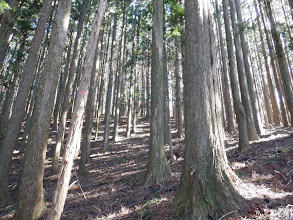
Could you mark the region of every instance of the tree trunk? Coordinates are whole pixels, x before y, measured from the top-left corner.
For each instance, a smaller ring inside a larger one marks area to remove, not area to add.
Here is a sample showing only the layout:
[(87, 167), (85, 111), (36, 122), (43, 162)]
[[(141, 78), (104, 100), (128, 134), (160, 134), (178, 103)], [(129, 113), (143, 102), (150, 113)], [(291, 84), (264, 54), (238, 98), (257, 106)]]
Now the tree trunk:
[[(126, 50), (126, 42), (127, 38), (126, 34), (127, 34), (125, 26), (126, 12), (126, 4), (124, 1), (123, 12), (123, 16), (121, 32), (121, 36), (119, 44), (119, 50), (118, 48), (119, 54), (119, 56), (117, 72), (117, 78), (116, 97), (116, 102), (112, 104), (116, 105), (115, 106), (115, 115), (113, 133), (113, 142), (116, 142), (119, 137), (118, 131), (118, 127), (120, 110), (120, 100), (121, 92), (120, 94), (121, 88), (121, 80), (123, 77), (125, 69), (124, 67), (125, 63), (125, 58), (126, 58), (125, 54)], [(124, 36), (124, 41), (123, 39)], [(125, 31), (124, 29), (125, 27)], [(123, 46), (123, 50), (122, 49)]]
[(25, 64), (15, 102), (12, 109), (12, 113), (10, 121), (8, 125), (6, 135), (1, 148), (0, 155), (0, 195), (0, 207), (4, 207), (9, 204), (8, 183), (8, 176), (10, 168), (13, 151), (16, 147), (21, 127), (22, 122), (25, 116), (25, 111), (24, 111), (30, 89), (34, 78), (34, 74), (37, 63), (38, 55), (41, 47), (42, 41), (44, 35), (47, 22), (50, 12), (53, 0), (45, 2), (40, 12), (37, 26), (32, 42), (31, 47), (28, 53), (29, 54)]
[(230, 69), (229, 74), (230, 72), (230, 77), (232, 93), (234, 107), (235, 109), (236, 119), (238, 124), (239, 134), (239, 150), (241, 151), (245, 151), (249, 149), (248, 133), (247, 129), (246, 115), (240, 97), (239, 93), (240, 95), (239, 83), (237, 79), (236, 65), (235, 60), (235, 55), (232, 38), (232, 34), (230, 28), (230, 23), (228, 9), (228, 0), (222, 0), (223, 4), (224, 19), (226, 36), (228, 55)]
[(53, 173), (58, 173), (60, 167), (59, 162), (61, 149), (63, 145), (64, 139), (65, 129), (67, 118), (67, 116), (70, 106), (71, 95), (73, 90), (74, 79), (76, 78), (76, 74), (75, 70), (76, 62), (79, 52), (80, 48), (81, 35), (83, 30), (83, 26), (85, 18), (88, 2), (88, 0), (83, 1), (83, 7), (81, 15), (79, 21), (74, 47), (70, 65), (68, 76), (68, 80), (65, 91), (64, 95), (62, 111), (59, 124), (56, 143), (54, 150), (54, 154), (51, 168)]
[(146, 118), (149, 119), (150, 117), (150, 82), (149, 84), (150, 80), (149, 74), (150, 72), (150, 56), (148, 56), (147, 65), (146, 80)]
[(93, 21), (91, 33), (89, 38), (87, 47), (86, 52), (86, 56), (82, 70), (82, 78), (80, 82), (79, 87), (77, 94), (77, 98), (75, 103), (67, 141), (66, 143), (64, 156), (62, 162), (61, 170), (59, 175), (56, 189), (54, 193), (54, 197), (51, 209), (47, 218), (49, 220), (56, 220), (60, 219), (62, 213), (66, 198), (73, 164), (73, 161), (77, 145), (80, 140), (80, 136), (81, 130), (82, 120), (85, 109), (87, 98), (93, 63), (95, 52), (97, 45), (97, 41), (101, 25), (104, 18), (107, 2), (106, 0), (101, 0)]
[[(176, 211), (180, 215), (185, 219), (200, 219), (204, 220), (213, 219), (217, 219), (223, 215), (244, 209), (246, 208), (245, 200), (239, 195), (235, 183), (237, 177), (228, 164), (223, 141), (224, 133), (222, 128), (221, 115), (221, 106), (217, 102), (220, 100), (216, 70), (214, 40), (212, 21), (211, 6), (210, 1), (204, 0), (185, 0), (186, 38), (186, 63), (184, 75), (184, 91), (185, 103), (184, 107), (185, 113), (185, 153), (181, 178), (179, 188), (173, 204)], [(197, 55), (202, 53), (202, 57)]]
[(107, 40), (106, 45), (105, 55), (102, 56), (104, 56), (101, 63), (101, 73), (99, 91), (98, 106), (96, 120), (96, 128), (95, 141), (97, 141), (98, 137), (98, 132), (100, 119), (101, 117), (104, 99), (105, 81), (105, 67), (107, 62), (109, 45), (110, 44), (111, 26), (111, 22), (109, 25)]
[[(72, 32), (69, 37), (69, 41), (67, 49), (66, 60), (66, 62), (64, 70), (61, 74), (59, 81), (59, 85), (58, 88), (56, 101), (53, 116), (53, 124), (52, 128), (53, 130), (57, 130), (58, 126), (58, 121), (60, 113), (61, 108), (61, 104), (63, 100), (66, 86), (67, 82), (68, 75), (69, 71), (69, 67), (71, 60), (71, 53), (72, 49), (73, 39)], [(73, 27), (72, 30), (74, 29)]]
[(48, 49), (48, 54), (46, 58), (43, 72), (41, 78), (33, 115), (32, 124), (26, 149), (21, 178), (15, 218), (18, 219), (36, 219), (40, 217), (45, 210), (46, 206), (44, 201), (43, 182), (44, 167), (47, 143), (51, 118), (54, 103), (55, 93), (57, 85), (58, 75), (60, 71), (62, 56), (64, 50), (72, 2), (68, 0), (66, 1), (60, 1), (53, 26), (50, 41), (51, 43)]
[(271, 4), (269, 1), (265, 1), (265, 6), (267, 11), (267, 15), (270, 22), (271, 27), (272, 37), (274, 41), (275, 50), (277, 57), (280, 71), (282, 80), (284, 87), (285, 96), (289, 110), (291, 116), (290, 120), (291, 124), (292, 127), (293, 123), (293, 96), (291, 84), (290, 76), (288, 68), (286, 61), (286, 58), (280, 36), (276, 28), (276, 26), (272, 13)]
[(154, 8), (153, 13), (152, 45), (152, 57), (151, 80), (151, 107), (150, 130), (149, 150), (147, 168), (144, 179), (144, 185), (148, 187), (149, 186), (157, 184), (168, 179), (171, 175), (171, 171), (167, 162), (164, 147), (164, 113), (163, 109), (164, 105), (163, 84), (163, 74), (164, 76), (163, 61), (164, 57), (163, 50), (163, 11), (164, 9), (163, 4), (163, 0), (154, 0), (153, 3)]
[(236, 25), (237, 23), (235, 12), (235, 9), (234, 0), (230, 0), (230, 7), (233, 33), (234, 35), (234, 40), (236, 52), (236, 56), (238, 73), (239, 82), (240, 84), (241, 96), (243, 103), (246, 115), (247, 125), (248, 136), (250, 141), (257, 140), (259, 139), (259, 137), (256, 129), (255, 126), (252, 108), (251, 105), (251, 101), (247, 83), (247, 78), (244, 69), (243, 56), (241, 42), (239, 36), (239, 27)]
[(178, 123), (177, 128), (177, 136), (178, 138), (182, 138), (183, 134), (182, 117), (182, 111), (183, 101), (181, 85), (182, 77), (180, 72), (179, 57), (179, 49), (178, 49), (180, 46), (178, 37), (176, 37), (175, 40), (175, 70), (176, 86), (175, 93), (176, 105), (177, 123)]
[[(271, 102), (272, 108), (273, 118), (274, 124), (275, 122), (278, 126), (280, 124), (280, 120), (279, 115), (280, 117), (278, 106), (276, 100), (275, 90), (273, 89), (272, 78), (271, 80), (270, 70), (267, 53), (266, 50), (265, 46), (263, 33), (261, 25), (259, 13), (257, 7), (256, 0), (254, 0), (254, 4), (257, 18), (257, 22), (260, 36), (262, 52), (264, 57), (266, 72), (268, 82), (269, 94)], [(266, 103), (266, 108), (270, 108), (270, 104), (267, 100)], [(265, 79), (264, 81), (263, 79), (264, 84), (265, 86)], [(263, 78), (264, 79), (264, 76), (262, 76)], [(266, 88), (263, 89), (266, 90)], [(269, 111), (271, 110), (266, 110)]]
[[(265, 21), (264, 16), (261, 5), (260, 0), (258, 0), (259, 4), (259, 6), (262, 22), (264, 26), (264, 30), (265, 32), (268, 49), (271, 60), (272, 71), (274, 76), (277, 93), (276, 99), (278, 99), (280, 100), (280, 104), (281, 114), (284, 126), (288, 126), (288, 122), (285, 109), (283, 97), (280, 82), (278, 79), (278, 75), (276, 65), (277, 65), (276, 62), (274, 55), (273, 47), (271, 42), (268, 30), (267, 30)], [(268, 77), (269, 80), (272, 77)], [(277, 108), (279, 107), (277, 106), (276, 106)]]
[[(90, 149), (92, 134), (93, 123), (95, 102), (96, 98), (97, 82), (98, 84), (99, 63), (100, 57), (98, 56), (99, 52), (99, 44), (97, 44), (92, 71), (91, 74), (90, 86), (89, 93), (87, 101), (85, 114), (86, 116), (86, 121), (84, 127), (84, 133), (80, 159), (79, 164), (79, 174), (85, 174), (86, 172), (86, 164), (88, 163), (90, 156)], [(101, 32), (98, 41), (102, 43), (103, 38), (103, 34), (101, 30)]]
[(254, 88), (253, 76), (251, 72), (251, 69), (249, 60), (249, 49), (248, 44), (245, 37), (244, 28), (245, 30), (244, 23), (242, 17), (242, 13), (240, 5), (240, 0), (234, 0), (238, 23), (241, 26), (237, 29), (239, 30), (241, 45), (243, 55), (244, 67), (246, 76), (249, 95), (251, 104), (251, 108), (253, 116), (255, 127), (258, 134), (260, 135), (262, 130), (262, 126), (260, 121), (259, 118), (259, 111), (257, 107), (258, 103), (256, 95)]
[(135, 57), (134, 53), (135, 49), (135, 41), (136, 23), (136, 9), (134, 12), (132, 24), (132, 28), (133, 34), (132, 32), (133, 38), (132, 48), (131, 57), (131, 67), (129, 81), (129, 94), (127, 106), (128, 110), (127, 111), (127, 124), (126, 133), (126, 137), (129, 138), (131, 134), (131, 130), (132, 114), (133, 102), (134, 90), (133, 86), (134, 82), (134, 70), (135, 72), (134, 67)]
[(223, 71), (222, 75), (223, 75), (224, 86), (223, 91), (225, 99), (224, 100), (226, 108), (227, 129), (228, 133), (233, 133), (235, 130), (234, 122), (234, 118), (232, 100), (230, 86), (229, 82), (228, 71), (226, 53), (224, 46), (222, 31), (222, 27), (220, 17), (220, 12), (217, 0), (216, 0), (217, 20), (218, 29), (219, 33), (219, 39), (220, 43), (221, 55)]
[(113, 80), (113, 67), (114, 47), (115, 47), (114, 44), (116, 35), (117, 21), (117, 15), (116, 13), (112, 16), (114, 16), (113, 20), (114, 20), (112, 36), (111, 48), (109, 64), (109, 74), (108, 87), (106, 101), (105, 116), (104, 120), (105, 124), (104, 133), (104, 138), (103, 151), (107, 151), (109, 147), (109, 136), (110, 130), (109, 132), (110, 122), (110, 113), (112, 101)]

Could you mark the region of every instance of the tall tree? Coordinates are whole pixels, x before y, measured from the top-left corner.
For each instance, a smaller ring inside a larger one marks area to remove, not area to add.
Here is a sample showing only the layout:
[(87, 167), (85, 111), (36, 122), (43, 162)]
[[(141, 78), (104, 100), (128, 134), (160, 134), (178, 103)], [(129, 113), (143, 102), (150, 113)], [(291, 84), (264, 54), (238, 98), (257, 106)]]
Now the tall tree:
[(221, 119), (221, 106), (217, 101), (219, 98), (216, 71), (214, 40), (212, 23), (211, 4), (209, 0), (185, 0), (186, 36), (186, 51), (185, 70), (183, 78), (184, 82), (185, 115), (185, 153), (182, 172), (179, 189), (176, 196), (173, 204), (177, 212), (186, 219), (213, 219), (235, 210), (245, 209), (245, 200), (240, 196), (234, 183), (236, 176), (231, 169), (225, 154), (223, 139), (223, 131)]
[(30, 130), (28, 142), (26, 149), (21, 178), (15, 218), (18, 219), (36, 219), (40, 217), (46, 208), (44, 200), (43, 180), (46, 151), (49, 130), (53, 108), (56, 88), (61, 65), (61, 58), (65, 47), (65, 43), (69, 21), (72, 1), (70, 0), (59, 1), (57, 12), (53, 26), (50, 41), (50, 45), (48, 49), (48, 54), (46, 58), (43, 73), (42, 73), (33, 115), (32, 126)]
[(0, 156), (0, 197), (0, 207), (3, 207), (9, 204), (8, 183), (8, 177), (13, 151), (15, 149), (20, 132), (22, 122), (25, 116), (25, 111), (24, 111), (30, 89), (34, 79), (34, 72), (37, 65), (37, 61), (42, 42), (44, 35), (46, 26), (50, 12), (53, 0), (50, 0), (45, 2), (40, 12), (37, 26), (31, 46), (28, 53), (29, 53), (23, 72), (16, 98), (13, 107), (10, 122), (8, 125), (6, 135), (1, 147)]
[(147, 172), (146, 170), (144, 182), (146, 186), (157, 184), (169, 178), (171, 174), (171, 171), (167, 162), (164, 147), (164, 113), (163, 108), (164, 104), (163, 85), (163, 61), (164, 57), (163, 52), (163, 11), (164, 9), (163, 4), (163, 0), (153, 0), (153, 18), (152, 41), (152, 52), (151, 85), (151, 106), (150, 129), (149, 154), (148, 155)]
[(230, 22), (228, 10), (228, 0), (222, 0), (223, 5), (224, 19), (226, 36), (227, 48), (229, 63), (230, 70), (229, 73), (230, 77), (233, 101), (234, 106), (235, 110), (236, 118), (238, 124), (239, 134), (239, 147), (240, 151), (244, 151), (248, 149), (249, 147), (247, 124), (246, 120), (246, 116), (244, 108), (240, 98), (240, 91), (239, 84), (237, 78), (235, 55), (233, 44), (232, 34), (230, 28)]
[(257, 107), (257, 101), (256, 94), (254, 88), (253, 76), (252, 76), (250, 63), (249, 60), (249, 50), (248, 43), (247, 43), (244, 31), (245, 29), (244, 22), (242, 16), (242, 10), (240, 4), (240, 0), (234, 0), (238, 23), (238, 29), (240, 37), (241, 46), (243, 55), (243, 59), (245, 74), (246, 74), (247, 84), (249, 95), (251, 103), (251, 108), (253, 116), (254, 121), (253, 121), (258, 134), (261, 134), (262, 127), (259, 118), (259, 111)]
[(247, 127), (248, 134), (249, 140), (253, 141), (254, 140), (258, 140), (259, 138), (257, 131), (255, 127), (255, 123), (252, 110), (250, 96), (247, 83), (247, 78), (244, 67), (243, 55), (242, 50), (241, 41), (239, 33), (239, 27), (237, 24), (236, 14), (234, 0), (230, 0), (230, 12), (232, 24), (233, 33), (234, 37), (234, 41), (236, 52), (236, 56), (238, 75), (240, 87), (241, 95), (241, 97), (246, 115)]
[(54, 149), (54, 153), (52, 165), (52, 169), (53, 173), (58, 173), (59, 171), (59, 163), (61, 148), (64, 141), (65, 127), (66, 125), (67, 115), (69, 111), (70, 106), (71, 96), (73, 89), (74, 82), (76, 75), (77, 75), (75, 71), (76, 63), (81, 46), (81, 37), (84, 25), (84, 21), (86, 16), (86, 12), (88, 3), (88, 0), (84, 0), (83, 3), (82, 11), (80, 17), (78, 25), (76, 37), (72, 56), (69, 69), (68, 77), (68, 81), (65, 90), (63, 102), (62, 106), (62, 111), (59, 125), (58, 130), (56, 144)]
[(292, 127), (293, 123), (293, 95), (292, 88), (289, 71), (284, 50), (280, 36), (278, 31), (276, 27), (276, 23), (274, 18), (273, 15), (270, 1), (266, 0), (265, 1), (265, 6), (268, 18), (270, 22), (273, 41), (274, 41), (275, 50), (277, 57), (278, 62), (282, 80), (284, 88), (285, 96), (288, 106), (291, 117), (290, 119), (291, 125)]
[(235, 129), (233, 117), (233, 109), (231, 91), (229, 82), (228, 71), (226, 53), (224, 46), (224, 42), (223, 40), (221, 20), (220, 18), (221, 16), (217, 0), (215, 1), (216, 5), (216, 13), (218, 30), (220, 47), (221, 51), (221, 55), (223, 72), (223, 77), (224, 85), (223, 92), (225, 97), (224, 102), (226, 110), (227, 127), (227, 131), (231, 133), (235, 131)]
[(82, 76), (77, 93), (77, 96), (73, 110), (72, 121), (70, 125), (68, 136), (66, 143), (64, 156), (62, 162), (60, 173), (58, 177), (57, 187), (54, 193), (52, 206), (49, 213), (47, 220), (59, 220), (61, 216), (65, 202), (68, 190), (71, 172), (73, 165), (74, 156), (76, 152), (77, 146), (80, 141), (83, 117), (85, 110), (90, 82), (94, 59), (98, 41), (97, 41), (99, 34), (102, 22), (103, 21), (107, 4), (107, 0), (101, 0), (99, 3), (99, 7), (95, 14), (93, 22), (90, 36), (88, 42), (86, 50), (86, 55), (81, 74)]
[(113, 64), (114, 50), (115, 46), (114, 44), (116, 36), (117, 20), (117, 14), (116, 11), (113, 15), (114, 24), (113, 25), (111, 47), (110, 57), (109, 66), (109, 75), (108, 86), (106, 102), (105, 115), (105, 120), (104, 118), (105, 123), (104, 136), (104, 140), (103, 151), (104, 151), (108, 150), (109, 146), (109, 140), (110, 114), (112, 100), (113, 80)]

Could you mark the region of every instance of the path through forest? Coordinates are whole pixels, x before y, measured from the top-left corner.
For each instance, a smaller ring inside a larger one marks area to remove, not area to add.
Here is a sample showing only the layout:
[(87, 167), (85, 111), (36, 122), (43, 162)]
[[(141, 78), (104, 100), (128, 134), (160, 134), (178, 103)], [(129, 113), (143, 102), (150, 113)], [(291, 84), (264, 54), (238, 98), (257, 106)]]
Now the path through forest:
[[(183, 157), (184, 147), (183, 139), (176, 139), (176, 134), (173, 128), (173, 140), (174, 150), (179, 157), (174, 164), (171, 164), (171, 169), (174, 175), (170, 180), (161, 185), (143, 189), (141, 182), (147, 162), (147, 152), (149, 133), (149, 124), (147, 120), (140, 119), (137, 128), (137, 133), (128, 139), (123, 137), (126, 127), (122, 126), (119, 133), (120, 139), (117, 143), (110, 145), (110, 152), (101, 153), (103, 141), (103, 129), (100, 125), (99, 140), (91, 145), (91, 159), (87, 167), (88, 174), (84, 176), (77, 176), (78, 161), (76, 161), (71, 180), (70, 188), (61, 220), (62, 219), (155, 219), (159, 220), (166, 219), (182, 219), (172, 212), (171, 202), (178, 188)], [(244, 218), (271, 219), (293, 219), (293, 128), (267, 128), (261, 140), (252, 143), (252, 150), (245, 154), (238, 154), (235, 149), (238, 140), (236, 135), (228, 137), (226, 141), (227, 154), (231, 165), (236, 173), (243, 181), (240, 187), (242, 194), (250, 201), (251, 207), (250, 213), (245, 214)], [(47, 155), (44, 184), (46, 201), (50, 201), (58, 176), (50, 174), (51, 159), (53, 154), (52, 147), (55, 143), (56, 133), (51, 131)], [(17, 190), (16, 185), (20, 170), (20, 161), (21, 155), (14, 153), (12, 172), (10, 178), (10, 189), (12, 193), (14, 204), (1, 211), (0, 219), (10, 219), (14, 213)], [(166, 151), (168, 156), (168, 145)]]

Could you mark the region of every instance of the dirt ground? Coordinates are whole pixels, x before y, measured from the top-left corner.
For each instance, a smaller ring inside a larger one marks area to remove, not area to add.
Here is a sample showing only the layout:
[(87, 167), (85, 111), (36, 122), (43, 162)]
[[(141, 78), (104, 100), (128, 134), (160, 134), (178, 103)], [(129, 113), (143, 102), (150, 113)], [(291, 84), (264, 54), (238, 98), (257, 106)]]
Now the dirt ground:
[[(78, 161), (77, 157), (70, 184), (70, 187), (62, 216), (62, 219), (151, 219), (155, 220), (172, 219), (183, 219), (172, 212), (172, 201), (178, 189), (183, 159), (184, 146), (183, 139), (176, 138), (176, 131), (173, 124), (172, 134), (174, 151), (180, 156), (174, 164), (169, 164), (174, 175), (171, 179), (157, 186), (145, 188), (141, 185), (147, 161), (149, 130), (148, 120), (140, 119), (137, 128), (137, 132), (128, 139), (124, 138), (125, 128), (125, 122), (119, 131), (120, 140), (111, 144), (109, 152), (101, 153), (103, 134), (103, 127), (99, 131), (99, 138), (97, 142), (92, 142), (91, 149), (91, 158), (87, 168), (87, 174), (83, 176), (77, 176)], [(271, 127), (264, 130), (261, 140), (252, 142), (250, 151), (245, 154), (240, 154), (235, 150), (237, 145), (237, 135), (227, 135), (225, 143), (229, 162), (241, 181), (240, 192), (248, 201), (251, 207), (250, 211), (237, 219), (265, 219), (272, 220), (276, 219), (293, 220), (293, 128), (275, 128)], [(17, 186), (21, 164), (22, 155), (15, 153), (14, 157), (9, 186), (13, 201), (12, 205), (0, 211), (0, 219), (11, 219), (15, 210)], [(57, 180), (57, 176), (50, 173), (52, 150), (56, 137), (56, 133), (51, 131), (48, 148), (44, 180), (45, 198), (49, 208), (50, 203)], [(222, 219), (231, 219), (228, 212)], [(166, 145), (167, 157), (170, 149)]]

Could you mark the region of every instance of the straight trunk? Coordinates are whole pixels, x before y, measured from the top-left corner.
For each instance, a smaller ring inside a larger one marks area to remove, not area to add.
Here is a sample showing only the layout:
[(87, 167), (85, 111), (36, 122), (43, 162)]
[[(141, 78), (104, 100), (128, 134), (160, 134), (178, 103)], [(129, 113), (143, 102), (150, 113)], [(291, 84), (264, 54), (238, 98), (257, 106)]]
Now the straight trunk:
[[(119, 50), (118, 48), (119, 54), (119, 56), (117, 72), (117, 77), (116, 96), (116, 102), (112, 104), (116, 105), (115, 106), (115, 115), (113, 133), (113, 142), (116, 142), (119, 137), (118, 136), (118, 126), (119, 120), (118, 122), (120, 111), (120, 100), (121, 92), (120, 94), (121, 88), (121, 80), (123, 77), (125, 69), (124, 64), (125, 66), (125, 61), (126, 55), (125, 57), (126, 46), (126, 42), (127, 38), (126, 33), (127, 35), (126, 29), (126, 27), (124, 31), (126, 15), (126, 9), (125, 11), (126, 5), (125, 1), (124, 3), (123, 10), (123, 16), (121, 32), (121, 36), (119, 44)], [(124, 42), (123, 39), (123, 35), (124, 37)], [(123, 50), (122, 49), (123, 46)]]
[(6, 135), (3, 141), (2, 146), (0, 152), (0, 195), (0, 208), (9, 205), (8, 182), (8, 177), (10, 169), (13, 152), (17, 145), (18, 138), (20, 133), (22, 121), (23, 121), (26, 113), (24, 110), (27, 102), (28, 95), (32, 85), (34, 77), (34, 73), (36, 68), (38, 57), (45, 31), (47, 22), (50, 12), (53, 0), (45, 1), (40, 13), (38, 22), (34, 36), (28, 53), (28, 57), (25, 64), (22, 74), (19, 87), (12, 110), (12, 113), (10, 121), (8, 125)]
[(226, 37), (226, 39), (228, 55), (230, 71), (229, 70), (231, 85), (232, 93), (234, 108), (235, 108), (236, 120), (238, 124), (239, 136), (239, 150), (241, 151), (245, 151), (249, 149), (250, 148), (248, 138), (248, 132), (247, 127), (246, 116), (244, 108), (240, 98), (240, 93), (239, 82), (238, 82), (236, 69), (235, 54), (233, 45), (232, 34), (230, 28), (230, 22), (228, 10), (228, 0), (222, 0), (223, 6), (224, 18)]
[(290, 117), (291, 127), (293, 124), (293, 96), (291, 84), (290, 76), (288, 68), (286, 61), (286, 58), (280, 36), (276, 28), (275, 20), (274, 19), (272, 14), (271, 3), (267, 1), (265, 1), (265, 6), (267, 11), (267, 15), (270, 22), (271, 27), (272, 37), (274, 41), (275, 50), (277, 57), (279, 67), (284, 88), (285, 96), (289, 110), (291, 116)]
[[(98, 80), (98, 75), (99, 71), (97, 67), (99, 66), (99, 58), (98, 56), (99, 52), (98, 48), (99, 48), (98, 43), (97, 46), (93, 63), (93, 66), (91, 74), (90, 86), (89, 93), (87, 101), (85, 114), (86, 116), (86, 120), (84, 126), (84, 134), (82, 146), (81, 150), (81, 154), (79, 164), (79, 174), (85, 174), (86, 172), (86, 164), (88, 163), (90, 156), (90, 149), (92, 134), (93, 123), (94, 113), (94, 105), (96, 98), (96, 92)], [(102, 33), (103, 35), (102, 31), (99, 37), (98, 42), (102, 41)]]
[(254, 119), (251, 105), (251, 101), (247, 83), (247, 79), (246, 74), (244, 70), (243, 56), (240, 38), (239, 37), (239, 28), (236, 24), (237, 22), (235, 13), (235, 9), (234, 0), (230, 0), (230, 10), (231, 14), (232, 26), (234, 37), (234, 42), (236, 51), (236, 55), (238, 74), (239, 82), (240, 84), (241, 96), (243, 103), (246, 115), (247, 126), (248, 136), (250, 141), (256, 140), (260, 139), (259, 138), (257, 131), (255, 127)]
[(217, 20), (218, 29), (219, 33), (219, 39), (220, 43), (221, 55), (223, 71), (222, 75), (223, 75), (224, 86), (223, 91), (225, 99), (224, 100), (226, 108), (227, 127), (227, 131), (232, 134), (235, 130), (234, 122), (234, 118), (231, 92), (229, 81), (228, 71), (226, 53), (224, 46), (221, 21), (220, 18), (220, 13), (218, 4), (217, 0), (216, 0)]
[[(235, 183), (237, 179), (236, 175), (228, 164), (223, 140), (224, 134), (222, 127), (222, 123), (221, 106), (218, 101), (220, 101), (218, 83), (216, 72), (214, 37), (212, 23), (211, 5), (209, 0), (185, 0), (186, 38), (186, 64), (183, 77), (184, 83), (184, 93), (185, 103), (184, 107), (185, 115), (185, 149), (183, 167), (179, 188), (174, 200), (173, 205), (177, 213), (185, 219), (199, 219), (203, 220), (214, 219), (223, 219), (227, 213), (233, 213), (242, 209), (246, 209), (246, 204), (244, 199), (240, 196)], [(202, 53), (202, 57), (197, 55)]]
[(258, 103), (256, 95), (254, 88), (255, 88), (253, 80), (253, 76), (251, 72), (251, 69), (249, 60), (249, 47), (247, 42), (246, 39), (244, 31), (244, 23), (242, 17), (242, 13), (240, 5), (240, 0), (234, 0), (235, 4), (236, 7), (235, 7), (238, 20), (238, 24), (241, 26), (238, 28), (240, 36), (241, 45), (243, 56), (244, 66), (247, 82), (248, 89), (253, 117), (254, 121), (253, 121), (257, 132), (260, 136), (262, 130), (262, 126), (260, 121), (259, 118), (259, 112), (257, 107)]
[(70, 107), (71, 93), (72, 95), (74, 81), (76, 74), (75, 70), (76, 62), (79, 53), (80, 47), (81, 36), (87, 8), (88, 2), (88, 0), (83, 1), (83, 7), (78, 26), (73, 52), (70, 65), (68, 76), (68, 80), (65, 91), (64, 95), (62, 111), (59, 124), (57, 136), (56, 145), (54, 149), (54, 154), (51, 168), (53, 173), (55, 173), (55, 174), (59, 172), (59, 166), (60, 168), (59, 162), (61, 150), (64, 140), (65, 128), (67, 119), (67, 115)]
[(180, 46), (178, 37), (176, 37), (175, 40), (175, 77), (176, 83), (175, 96), (176, 101), (177, 127), (177, 136), (178, 138), (182, 138), (183, 134), (182, 117), (183, 117), (182, 112), (183, 101), (181, 85), (182, 78), (180, 70), (179, 57), (179, 46)]
[(44, 200), (43, 180), (45, 157), (50, 124), (58, 78), (58, 75), (60, 71), (62, 55), (65, 47), (65, 43), (70, 16), (72, 2), (69, 0), (64, 1), (60, 1), (58, 7), (53, 26), (50, 41), (51, 43), (48, 49), (48, 54), (46, 58), (43, 72), (41, 76), (38, 92), (33, 115), (32, 124), (26, 149), (25, 154), (19, 190), (18, 200), (15, 217), (17, 219), (36, 219), (40, 217), (46, 208)]
[(149, 150), (147, 168), (144, 179), (144, 184), (146, 187), (158, 184), (170, 178), (171, 174), (171, 171), (166, 158), (164, 147), (164, 115), (163, 106), (164, 108), (163, 81), (164, 74), (163, 63), (164, 56), (163, 51), (163, 11), (164, 9), (163, 4), (163, 0), (154, 0), (153, 3), (154, 8), (153, 13), (152, 45), (152, 60), (151, 83), (151, 107), (150, 130)]
[(80, 142), (80, 134), (81, 132), (83, 115), (85, 110), (87, 100), (88, 92), (94, 60), (95, 52), (97, 45), (97, 41), (101, 25), (104, 18), (107, 2), (106, 0), (100, 0), (99, 7), (95, 15), (92, 26), (92, 30), (88, 42), (85, 61), (82, 70), (82, 78), (80, 82), (76, 101), (74, 107), (72, 119), (69, 130), (68, 138), (66, 143), (64, 156), (62, 162), (61, 170), (58, 179), (57, 186), (55, 191), (52, 205), (47, 218), (49, 220), (55, 220), (60, 219), (62, 213), (66, 198), (72, 169), (75, 152), (76, 152), (77, 142)]
[[(279, 79), (278, 80), (278, 75), (276, 65), (277, 65), (276, 62), (274, 54), (273, 48), (269, 34), (268, 30), (267, 30), (263, 12), (262, 9), (260, 0), (258, 0), (259, 4), (260, 8), (259, 6), (262, 22), (263, 22), (266, 39), (269, 53), (271, 60), (270, 58), (272, 70), (274, 76), (276, 88), (277, 90), (276, 100), (279, 99), (282, 119), (284, 126), (288, 126), (288, 122), (285, 109), (285, 104), (283, 98), (282, 91)], [(268, 79), (271, 79), (271, 77), (268, 77)], [(276, 107), (278, 108), (277, 104)], [(255, 4), (256, 6), (256, 1)]]
[(114, 47), (115, 47), (114, 44), (116, 35), (117, 21), (117, 14), (114, 14), (114, 20), (112, 37), (111, 48), (109, 66), (109, 74), (108, 87), (106, 101), (106, 105), (104, 122), (105, 122), (104, 136), (104, 140), (103, 151), (107, 151), (109, 147), (109, 136), (110, 130), (109, 132), (110, 120), (110, 110), (112, 102), (112, 98), (113, 82), (113, 67)]

